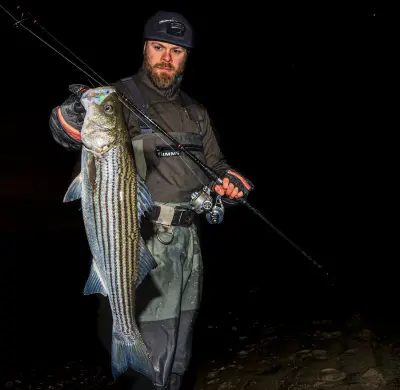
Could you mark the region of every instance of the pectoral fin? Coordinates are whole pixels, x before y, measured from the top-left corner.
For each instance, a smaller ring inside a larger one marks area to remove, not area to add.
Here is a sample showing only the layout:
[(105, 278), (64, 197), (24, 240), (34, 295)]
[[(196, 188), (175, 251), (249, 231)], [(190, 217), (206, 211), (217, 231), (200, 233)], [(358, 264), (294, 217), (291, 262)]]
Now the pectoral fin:
[(73, 201), (78, 199), (81, 198), (82, 184), (82, 174), (80, 173), (72, 182), (68, 188), (63, 200), (64, 203)]
[(137, 196), (137, 206), (138, 216), (139, 220), (148, 213), (150, 213), (154, 205), (151, 194), (144, 180), (138, 175), (137, 176), (138, 189)]

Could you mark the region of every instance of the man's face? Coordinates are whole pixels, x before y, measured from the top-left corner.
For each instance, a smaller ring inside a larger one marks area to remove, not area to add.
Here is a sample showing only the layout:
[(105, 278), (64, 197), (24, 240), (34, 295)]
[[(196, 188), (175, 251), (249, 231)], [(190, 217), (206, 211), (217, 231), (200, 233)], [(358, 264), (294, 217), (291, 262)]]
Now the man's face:
[(187, 53), (185, 48), (168, 43), (157, 41), (146, 41), (144, 49), (144, 64), (149, 74), (158, 88), (163, 89), (169, 88), (183, 72), (186, 64)]

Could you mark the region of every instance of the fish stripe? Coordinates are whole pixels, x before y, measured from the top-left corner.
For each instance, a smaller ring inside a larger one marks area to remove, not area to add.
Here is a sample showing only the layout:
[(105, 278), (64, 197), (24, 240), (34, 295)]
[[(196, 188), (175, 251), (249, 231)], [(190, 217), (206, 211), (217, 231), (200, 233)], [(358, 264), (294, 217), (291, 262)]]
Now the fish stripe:
[[(108, 260), (107, 253), (107, 236), (105, 231), (107, 224), (106, 218), (104, 218), (104, 213), (107, 211), (103, 209), (104, 205), (103, 199), (107, 196), (104, 192), (104, 188), (107, 188), (107, 166), (103, 166), (100, 170), (100, 179), (101, 177), (98, 195), (98, 204), (97, 217), (101, 223), (101, 227), (100, 236), (102, 240), (102, 251), (104, 262), (104, 266), (106, 269), (108, 274), (111, 275), (111, 268)], [(110, 284), (109, 288), (110, 294), (110, 298), (113, 302), (115, 308), (115, 298), (112, 281), (110, 278)], [(101, 163), (99, 160), (99, 166)]]
[[(112, 235), (114, 237), (113, 248), (113, 255), (110, 260), (114, 258), (114, 263), (112, 269), (114, 272), (113, 279), (115, 284), (115, 288), (118, 294), (118, 298), (116, 300), (118, 307), (118, 328), (125, 329), (125, 308), (122, 299), (124, 295), (123, 291), (124, 287), (121, 280), (124, 272), (120, 258), (121, 254), (121, 245), (124, 245), (121, 241), (121, 231), (120, 228)], [(118, 186), (116, 186), (115, 179), (118, 178), (118, 183), (120, 183), (120, 178), (118, 174), (115, 170), (118, 166), (115, 160), (115, 151), (113, 151), (109, 160), (109, 171), (111, 171), (111, 177), (114, 179), (111, 186), (108, 188), (111, 193), (111, 199), (114, 200), (115, 196), (119, 197), (118, 190)], [(111, 214), (108, 217), (112, 219), (116, 226), (121, 226), (121, 220), (119, 213), (121, 204), (121, 199), (118, 201), (112, 204)]]
[(121, 182), (121, 178), (118, 172), (118, 161), (116, 161), (116, 154), (113, 152), (110, 160), (111, 170), (113, 170), (113, 177), (117, 180), (112, 184), (113, 198), (117, 199), (118, 201), (114, 203), (114, 206), (112, 218), (114, 219), (117, 230), (114, 235), (115, 254), (114, 259), (115, 263), (113, 268), (115, 273), (115, 283), (118, 288), (118, 297), (119, 295), (118, 304), (119, 309), (118, 324), (118, 329), (123, 331), (126, 325), (124, 321), (125, 317), (125, 310), (124, 303), (121, 298), (124, 296), (123, 289), (124, 288), (121, 282), (121, 279), (123, 275), (123, 267), (121, 267), (121, 251), (123, 251), (123, 243), (121, 243), (123, 235), (122, 229), (123, 225), (123, 220), (120, 215), (122, 203), (121, 194), (123, 182)]
[[(132, 175), (132, 184), (129, 189), (130, 208), (132, 208), (134, 217), (129, 222), (129, 228), (133, 235), (136, 231), (136, 226), (135, 222), (137, 218), (136, 190), (136, 173), (133, 168), (131, 175)], [(135, 259), (130, 270), (129, 274), (131, 279), (130, 283), (134, 284), (135, 280), (135, 273), (138, 263), (137, 250), (138, 242), (137, 237), (133, 236), (129, 238), (131, 239), (133, 245), (130, 246), (130, 251), (129, 255), (131, 259)], [(135, 305), (135, 301), (134, 297), (130, 295), (130, 299), (133, 305)], [(131, 295), (133, 291), (131, 291)]]
[[(117, 239), (116, 235), (115, 226), (117, 222), (116, 219), (114, 199), (113, 191), (115, 190), (115, 179), (113, 169), (113, 163), (112, 158), (110, 160), (106, 160), (107, 173), (109, 176), (110, 180), (107, 184), (104, 189), (106, 196), (107, 201), (105, 205), (107, 212), (106, 214), (109, 228), (107, 232), (107, 241), (109, 246), (109, 250), (110, 256), (108, 259), (108, 263), (110, 264), (110, 272), (114, 272), (111, 279), (113, 283), (113, 291), (119, 295), (120, 291), (115, 289), (118, 288), (118, 281), (116, 275), (120, 271), (115, 267), (118, 266), (118, 262), (116, 250), (116, 245)], [(120, 312), (119, 301), (115, 296), (115, 301), (118, 306), (116, 306), (116, 312)], [(111, 238), (114, 240), (111, 243)], [(113, 265), (112, 260), (115, 260)], [(110, 155), (113, 157), (113, 154)]]
[[(128, 302), (121, 300), (123, 318), (121, 318), (121, 325), (123, 332), (128, 332), (129, 316), (129, 299), (127, 281), (124, 276), (129, 279), (129, 264), (132, 259), (126, 256), (129, 249), (129, 242), (123, 242), (122, 237), (128, 238), (127, 233), (122, 231), (126, 228), (128, 210), (126, 206), (127, 198), (126, 189), (127, 179), (117, 172), (116, 177), (118, 177), (118, 187), (120, 188), (120, 192), (115, 195), (120, 197), (120, 206), (118, 216), (120, 223), (120, 232), (123, 232), (119, 247), (120, 249), (119, 254), (120, 258), (119, 263), (124, 265), (127, 269), (121, 269), (120, 279), (121, 293), (121, 297), (125, 297)], [(115, 166), (124, 166), (125, 163), (121, 155), (116, 156), (119, 161), (115, 161)]]
[[(132, 165), (127, 161), (125, 156), (121, 158), (121, 166), (129, 166), (131, 167), (128, 171), (128, 176), (124, 182), (129, 184), (124, 190), (124, 194), (127, 198), (127, 202), (125, 203), (127, 207), (124, 211), (124, 225), (127, 230), (126, 235), (129, 244), (126, 246), (125, 257), (124, 262), (125, 260), (128, 267), (126, 275), (127, 276), (126, 285), (126, 296), (128, 300), (129, 305), (129, 309), (128, 311), (130, 316), (134, 317), (134, 311), (133, 307), (134, 303), (134, 298), (132, 294), (133, 289), (129, 287), (132, 285), (132, 266), (133, 268), (136, 261), (136, 259), (133, 255), (132, 249), (136, 242), (132, 242), (132, 237), (128, 234), (132, 232), (132, 223), (135, 217), (135, 210), (132, 197), (132, 190), (134, 183), (133, 179), (132, 181)], [(130, 323), (130, 331), (131, 329), (131, 321)]]
[(116, 314), (119, 319), (120, 315), (120, 309), (119, 305), (118, 296), (120, 293), (117, 289), (118, 284), (115, 280), (114, 273), (119, 271), (115, 268), (115, 264), (112, 263), (111, 247), (109, 227), (110, 227), (109, 221), (115, 219), (110, 217), (109, 203), (110, 179), (113, 175), (110, 175), (110, 165), (109, 167), (110, 160), (107, 165), (107, 163), (103, 164), (105, 177), (103, 181), (104, 183), (101, 189), (102, 195), (99, 200), (100, 208), (100, 213), (104, 228), (102, 235), (105, 239), (104, 257), (108, 270), (110, 277), (113, 304)]

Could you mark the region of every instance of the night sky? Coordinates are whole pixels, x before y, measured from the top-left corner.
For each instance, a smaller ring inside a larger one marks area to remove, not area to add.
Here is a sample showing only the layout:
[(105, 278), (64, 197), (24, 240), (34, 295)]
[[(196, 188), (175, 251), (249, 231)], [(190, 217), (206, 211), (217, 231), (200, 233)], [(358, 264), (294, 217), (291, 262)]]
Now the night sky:
[[(322, 307), (360, 308), (370, 315), (396, 316), (397, 268), (397, 221), (393, 204), (395, 183), (395, 132), (399, 122), (390, 120), (398, 92), (394, 89), (395, 43), (395, 14), (364, 8), (358, 10), (292, 7), (262, 8), (248, 2), (218, 9), (202, 2), (155, 2), (137, 9), (137, 2), (83, 2), (74, 7), (72, 2), (49, 6), (32, 2), (1, 2), (17, 18), (16, 4), (32, 13), (39, 23), (109, 82), (134, 74), (142, 62), (142, 30), (145, 20), (157, 9), (181, 11), (192, 23), (196, 32), (196, 45), (183, 80), (183, 89), (206, 106), (219, 134), (222, 149), (229, 162), (256, 184), (248, 202), (261, 211), (274, 225), (308, 254), (335, 274), (337, 283), (333, 289), (327, 286), (323, 274), (285, 240), (244, 207), (227, 210), (223, 225), (213, 226), (202, 223), (202, 234), (205, 268), (205, 303), (210, 313), (217, 313), (222, 306), (238, 307), (242, 292), (262, 285), (265, 299), (259, 308), (270, 313), (270, 319), (317, 311)], [(78, 155), (64, 150), (53, 140), (47, 123), (51, 110), (69, 95), (68, 84), (89, 82), (86, 76), (25, 30), (13, 27), (11, 18), (0, 10), (2, 87), (1, 102), (1, 233), (2, 247), (1, 298), (2, 308), (0, 328), (4, 361), (22, 364), (63, 351), (67, 354), (76, 349), (81, 336), (91, 334), (94, 324), (93, 299), (82, 295), (90, 264), (90, 256), (77, 204), (63, 204), (62, 199), (72, 178), (72, 171)], [(36, 25), (25, 23), (50, 44), (60, 47)]]

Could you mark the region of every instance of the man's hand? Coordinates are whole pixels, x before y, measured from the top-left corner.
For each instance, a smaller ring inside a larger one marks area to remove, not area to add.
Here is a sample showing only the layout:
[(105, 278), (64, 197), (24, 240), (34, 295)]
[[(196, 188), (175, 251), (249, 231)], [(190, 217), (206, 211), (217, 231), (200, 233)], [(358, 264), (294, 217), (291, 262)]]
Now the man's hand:
[(222, 185), (215, 185), (214, 190), (216, 192), (220, 195), (229, 197), (231, 199), (237, 198), (241, 198), (248, 195), (249, 191), (253, 190), (253, 184), (249, 180), (245, 178), (240, 174), (234, 171), (230, 170), (225, 173)]
[(214, 188), (215, 192), (222, 196), (227, 196), (231, 199), (235, 198), (239, 198), (243, 197), (243, 193), (239, 188), (234, 186), (234, 184), (230, 183), (229, 178), (225, 177), (224, 176), (222, 186), (217, 184)]

